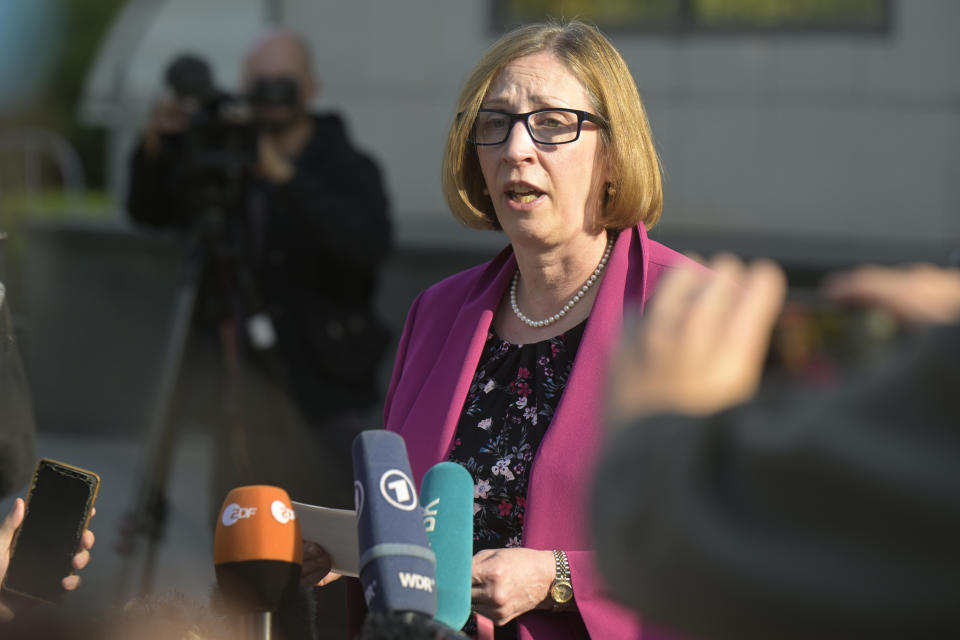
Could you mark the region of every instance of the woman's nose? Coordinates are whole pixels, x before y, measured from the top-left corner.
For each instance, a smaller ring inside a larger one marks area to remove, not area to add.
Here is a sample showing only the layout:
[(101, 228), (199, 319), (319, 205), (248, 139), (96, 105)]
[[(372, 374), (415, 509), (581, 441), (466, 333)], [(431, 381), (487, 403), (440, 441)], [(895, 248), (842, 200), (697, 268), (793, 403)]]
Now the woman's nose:
[(530, 135), (524, 122), (518, 120), (513, 126), (507, 138), (503, 144), (503, 159), (507, 162), (520, 162), (532, 157), (535, 150), (535, 144)]

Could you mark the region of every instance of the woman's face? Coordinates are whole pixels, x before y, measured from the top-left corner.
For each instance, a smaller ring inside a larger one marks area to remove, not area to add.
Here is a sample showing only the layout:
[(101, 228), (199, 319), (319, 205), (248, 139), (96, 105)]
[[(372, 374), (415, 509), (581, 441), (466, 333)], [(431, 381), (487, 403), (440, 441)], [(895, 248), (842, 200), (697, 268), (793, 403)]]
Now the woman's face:
[[(498, 145), (476, 147), (482, 172), (500, 224), (513, 243), (532, 245), (544, 249), (566, 244), (581, 234), (593, 235), (601, 231), (594, 221), (599, 211), (601, 191), (607, 179), (601, 162), (599, 130), (593, 123), (584, 121), (579, 139), (571, 143), (554, 145), (533, 142), (522, 122), (514, 122), (506, 141)], [(552, 52), (540, 52), (512, 61), (495, 77), (480, 107), (514, 113), (522, 113), (553, 107), (595, 111), (584, 86)]]

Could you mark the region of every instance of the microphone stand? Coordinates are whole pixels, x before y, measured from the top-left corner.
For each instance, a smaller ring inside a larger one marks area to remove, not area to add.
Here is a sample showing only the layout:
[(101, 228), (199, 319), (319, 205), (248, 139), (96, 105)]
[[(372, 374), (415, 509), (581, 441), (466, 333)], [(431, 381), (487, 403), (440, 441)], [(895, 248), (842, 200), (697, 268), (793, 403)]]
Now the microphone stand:
[(273, 636), (272, 632), (273, 612), (269, 611), (247, 613), (245, 617), (246, 637), (251, 640), (272, 640)]

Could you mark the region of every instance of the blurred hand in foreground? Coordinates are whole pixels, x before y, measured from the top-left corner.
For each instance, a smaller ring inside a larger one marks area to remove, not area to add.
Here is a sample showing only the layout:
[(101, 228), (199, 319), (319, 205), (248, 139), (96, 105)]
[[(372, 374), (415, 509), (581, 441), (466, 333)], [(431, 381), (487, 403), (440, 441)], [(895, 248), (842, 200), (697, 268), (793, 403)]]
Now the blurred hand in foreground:
[(609, 388), (608, 417), (610, 424), (658, 412), (673, 412), (692, 415), (706, 415), (746, 401), (754, 394), (761, 376), (773, 326), (785, 299), (786, 281), (783, 271), (772, 262), (763, 260), (749, 265), (730, 255), (720, 255), (708, 263), (709, 272), (681, 266), (667, 274), (641, 318), (627, 325), (621, 346), (612, 360)]
[(823, 294), (827, 299), (840, 304), (879, 308), (894, 314), (901, 322), (913, 326), (954, 323), (960, 320), (960, 269), (939, 267), (929, 264), (917, 264), (899, 267), (864, 266), (830, 276), (824, 281)]

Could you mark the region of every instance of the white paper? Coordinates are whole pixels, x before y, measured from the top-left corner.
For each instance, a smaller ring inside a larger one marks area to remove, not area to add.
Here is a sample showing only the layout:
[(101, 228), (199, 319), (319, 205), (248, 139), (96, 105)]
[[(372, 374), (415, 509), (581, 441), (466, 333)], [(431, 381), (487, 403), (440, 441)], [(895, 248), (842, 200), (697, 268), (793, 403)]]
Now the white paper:
[(325, 549), (332, 557), (332, 569), (335, 573), (352, 577), (358, 577), (358, 545), (356, 512), (352, 510), (326, 508), (292, 501), (304, 540), (317, 543)]

